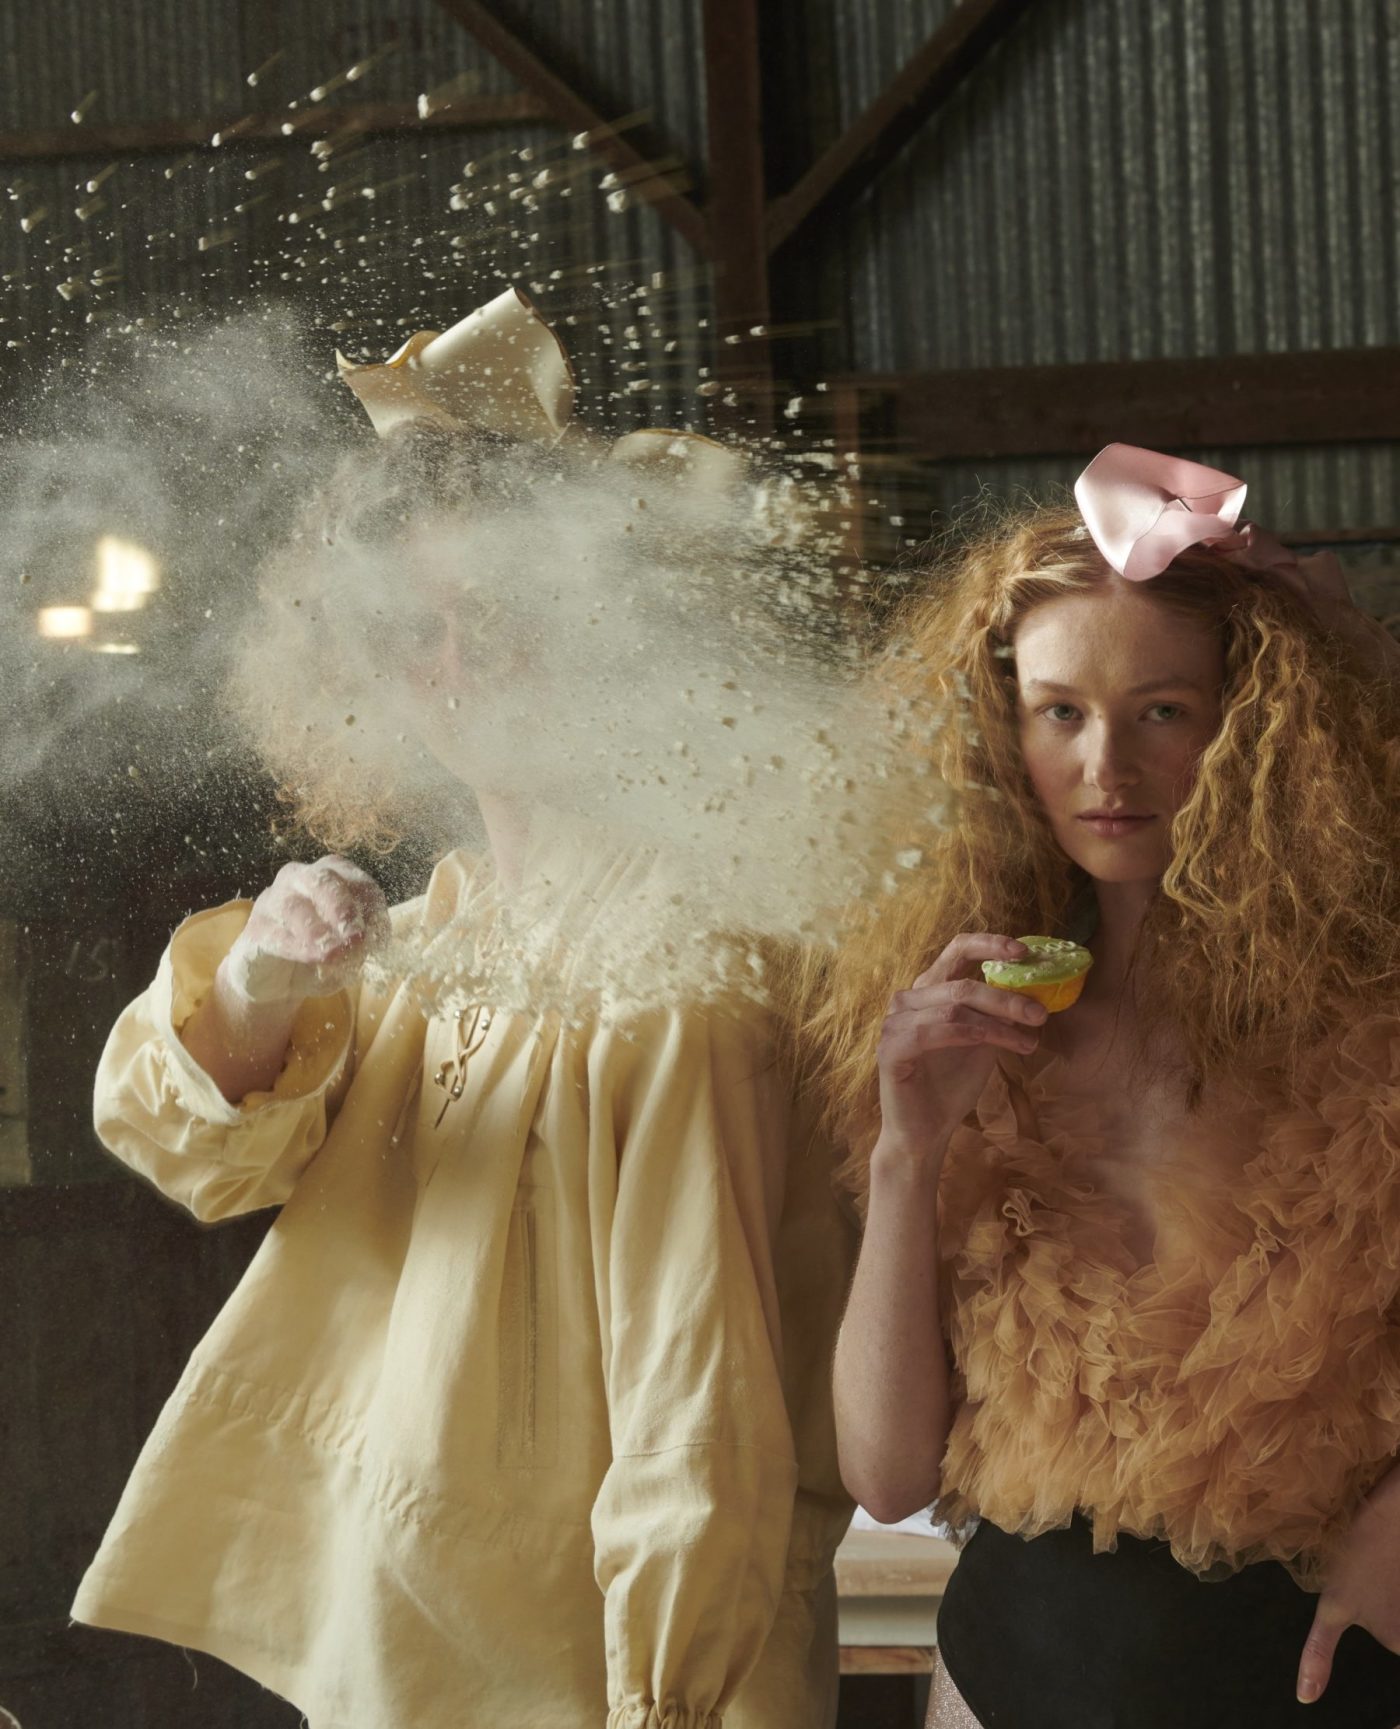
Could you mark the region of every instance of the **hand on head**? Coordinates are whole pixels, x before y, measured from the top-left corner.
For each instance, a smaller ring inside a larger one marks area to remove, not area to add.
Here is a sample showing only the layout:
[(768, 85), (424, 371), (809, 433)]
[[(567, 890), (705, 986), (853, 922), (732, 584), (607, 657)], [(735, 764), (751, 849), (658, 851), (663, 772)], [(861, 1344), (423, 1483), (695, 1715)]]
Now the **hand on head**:
[(1400, 677), (1400, 644), (1385, 625), (1359, 608), (1351, 597), (1349, 586), (1336, 555), (1329, 553), (1318, 553), (1276, 573), (1279, 582), (1304, 602), (1329, 636), (1345, 646), (1371, 675), (1393, 679)]

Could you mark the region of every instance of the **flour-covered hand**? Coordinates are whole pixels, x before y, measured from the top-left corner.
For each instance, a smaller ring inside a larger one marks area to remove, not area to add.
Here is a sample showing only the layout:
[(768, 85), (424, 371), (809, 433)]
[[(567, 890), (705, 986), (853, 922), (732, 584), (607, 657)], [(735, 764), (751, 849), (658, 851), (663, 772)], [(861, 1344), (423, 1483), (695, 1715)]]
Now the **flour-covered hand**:
[(244, 930), (234, 943), (221, 968), (228, 986), (250, 1004), (285, 1004), (343, 989), (356, 978), (368, 950), (388, 937), (389, 921), (385, 896), (373, 879), (346, 860), (332, 855), (310, 864), (288, 863), (256, 900)]

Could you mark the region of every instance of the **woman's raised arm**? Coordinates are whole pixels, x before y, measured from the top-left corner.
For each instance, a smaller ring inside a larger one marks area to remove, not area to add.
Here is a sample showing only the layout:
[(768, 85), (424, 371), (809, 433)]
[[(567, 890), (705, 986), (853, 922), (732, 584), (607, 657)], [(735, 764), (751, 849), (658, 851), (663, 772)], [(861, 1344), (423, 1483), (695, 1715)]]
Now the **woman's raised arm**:
[(1025, 1054), (1035, 1049), (1047, 1011), (1029, 998), (993, 988), (975, 976), (982, 960), (1024, 960), (1025, 946), (1005, 936), (983, 933), (956, 937), (910, 990), (894, 996), (879, 1046), (880, 1132), (870, 1158), (868, 1207), (862, 1246), (835, 1358), (835, 1408), (841, 1469), (846, 1487), (878, 1521), (894, 1522), (934, 1500), (950, 1417), (947, 1360), (938, 1304), (938, 1184), (951, 1133), (975, 1106), (1001, 1048)]
[(216, 972), (212, 987), (181, 1030), (181, 1042), (231, 1103), (271, 1086), (283, 1064), (293, 1023), (302, 1004), (310, 997), (329, 995), (355, 982), (366, 947), (388, 935), (389, 917), (383, 894), (373, 879), (345, 860), (331, 855), (312, 864), (289, 863), (282, 868), (272, 884), (257, 897), (246, 924)]

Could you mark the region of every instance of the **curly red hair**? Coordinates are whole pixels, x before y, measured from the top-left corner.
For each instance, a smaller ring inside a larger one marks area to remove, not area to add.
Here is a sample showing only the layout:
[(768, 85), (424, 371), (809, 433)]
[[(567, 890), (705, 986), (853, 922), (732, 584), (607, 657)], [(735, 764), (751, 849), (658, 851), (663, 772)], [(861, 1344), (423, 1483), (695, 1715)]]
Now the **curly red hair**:
[[(1377, 680), (1328, 637), (1304, 603), (1280, 584), (1251, 576), (1209, 549), (1195, 547), (1147, 586), (1152, 602), (1202, 620), (1220, 634), (1225, 666), (1221, 725), (1202, 755), (1195, 784), (1171, 826), (1172, 857), (1141, 933), (1132, 976), (1138, 1010), (1152, 1026), (1170, 1022), (1184, 1047), (1192, 1096), (1217, 1077), (1246, 1076), (1262, 1064), (1285, 1076), (1327, 1032), (1351, 1016), (1394, 1004), (1400, 973), (1400, 871), (1397, 867), (1400, 736), (1395, 688)], [(1014, 716), (1016, 627), (1032, 608), (1063, 595), (1117, 583), (1070, 505), (1027, 509), (976, 535), (933, 568), (896, 617), (883, 673), (900, 692), (936, 697), (963, 722), (942, 728), (934, 765), (957, 798), (957, 813), (918, 869), (859, 919), (852, 937), (834, 957), (807, 957), (797, 980), (803, 1061), (825, 1098), (831, 1124), (853, 1150), (845, 1175), (859, 1194), (876, 1110), (876, 1049), (886, 1006), (961, 930), (1062, 933), (1089, 880), (1060, 850), (1034, 797), (1020, 757)]]

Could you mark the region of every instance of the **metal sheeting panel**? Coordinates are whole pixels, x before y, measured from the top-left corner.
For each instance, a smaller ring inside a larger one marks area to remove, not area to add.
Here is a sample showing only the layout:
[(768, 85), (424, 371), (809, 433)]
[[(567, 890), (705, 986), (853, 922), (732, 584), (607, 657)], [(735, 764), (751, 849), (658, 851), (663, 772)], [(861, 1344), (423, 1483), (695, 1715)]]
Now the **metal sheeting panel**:
[[(1400, 10), (1386, 0), (1190, 0), (1149, 7), (1136, 0), (1040, 0), (858, 205), (849, 224), (826, 224), (852, 285), (851, 364), (863, 370), (1046, 363), (1400, 342), (1400, 276), (1394, 187), (1400, 180)], [(847, 121), (871, 101), (948, 8), (925, 0), (893, 9), (867, 0), (838, 10), (842, 108)]]
[[(408, 101), (446, 85), (477, 95), (511, 92), (516, 83), (474, 36), (430, 0), (290, 0), (137, 0), (129, 6), (85, 6), (74, 0), (41, 6), (0, 8), (0, 130), (60, 126), (87, 96), (92, 123), (220, 116), (312, 98), (313, 90), (367, 100)], [(651, 116), (648, 142), (662, 142), (694, 163), (703, 159), (705, 139), (699, 0), (523, 0), (499, 11), (504, 22), (610, 121), (643, 111)]]
[(80, 108), (92, 122), (193, 116), (228, 112), (247, 97), (237, 86), (253, 65), (243, 60), (239, 9), (213, 0), (148, 0), (132, 7), (86, 6), (65, 0), (57, 5), (30, 6), (13, 4), (0, 8), (0, 127), (8, 129), (60, 127)]
[(648, 116), (639, 137), (666, 147), (698, 168), (707, 154), (701, 0), (532, 0), (515, 15), (535, 22), (541, 43), (550, 45), (550, 58), (576, 70), (579, 89), (588, 93), (596, 109), (608, 117), (641, 111)]
[[(707, 282), (670, 226), (645, 206), (614, 214), (596, 189), (601, 172), (552, 131), (532, 127), (470, 141), (440, 135), (373, 139), (346, 165), (322, 177), (307, 149), (196, 158), (167, 179), (170, 158), (148, 157), (124, 164), (100, 188), (107, 207), (84, 223), (73, 215), (86, 180), (105, 166), (99, 159), (25, 167), (23, 210), (49, 212), (29, 236), (9, 217), (0, 248), (0, 391), (27, 362), (80, 353), (94, 331), (142, 316), (161, 324), (242, 311), (261, 298), (285, 301), (302, 312), (328, 365), (334, 345), (363, 358), (383, 358), (415, 329), (445, 327), (514, 280), (553, 318), (573, 320), (565, 334), (578, 361), (590, 420), (671, 424), (695, 413), (697, 368), (707, 358), (693, 338), (665, 351), (707, 313)], [(523, 182), (552, 163), (572, 197), (544, 196), (532, 214), (510, 198), (512, 173)], [(260, 185), (275, 187), (267, 202), (238, 213), (244, 162), (278, 161)], [(475, 179), (462, 179), (468, 149), (481, 166)], [(464, 186), (473, 202), (453, 210)]]
[[(626, 425), (693, 420), (706, 338), (695, 333), (709, 311), (708, 270), (657, 213), (631, 194), (624, 209), (611, 209), (603, 187), (606, 164), (578, 149), (560, 126), (375, 136), (319, 165), (307, 138), (115, 160), (98, 156), (0, 164), (0, 336), (0, 391), (26, 359), (79, 351), (96, 324), (231, 312), (266, 294), (292, 302), (319, 331), (327, 361), (333, 342), (367, 357), (389, 352), (410, 329), (447, 324), (512, 279), (529, 289), (550, 316), (568, 320), (591, 417)], [(91, 91), (90, 123), (229, 117), (314, 101), (412, 103), (419, 94), (500, 95), (516, 88), (507, 72), (432, 0), (413, 0), (388, 12), (378, 0), (286, 3), (147, 0), (123, 13), (65, 4), (0, 14), (0, 129), (58, 128)], [(662, 118), (628, 131), (639, 147), (689, 159), (703, 144), (704, 91), (697, 58), (698, 0), (609, 0), (556, 6), (533, 0), (511, 22), (608, 117), (650, 110)]]
[[(1400, 184), (1400, 5), (1391, 0), (1041, 0), (849, 215), (812, 224), (781, 268), (794, 301), (778, 315), (826, 323), (826, 334), (777, 358), (806, 373), (1034, 363), (1400, 342), (1400, 277), (1394, 185)], [(110, 267), (123, 273), (105, 304), (128, 311), (177, 292), (193, 311), (234, 304), (270, 279), (258, 261), (285, 250), (274, 209), (345, 187), (347, 172), (387, 190), (361, 214), (381, 239), (337, 297), (334, 273), (299, 265), (270, 283), (339, 322), (371, 302), (391, 328), (407, 295), (441, 322), (500, 275), (504, 253), (474, 242), (458, 212), (459, 250), (427, 281), (410, 244), (444, 234), (463, 163), (484, 157), (493, 173), (521, 145), (562, 149), (563, 133), (535, 129), (378, 140), (316, 181), (302, 146), (197, 162), (166, 183), (167, 158), (126, 165), (102, 189), (107, 215), (76, 219), (100, 160), (17, 166), (4, 178), (30, 188), (0, 210), (1, 340), (71, 334), (104, 299), (86, 283), (70, 311), (56, 299), (57, 283)], [(330, 90), (330, 101), (408, 100), (447, 87), (482, 96), (512, 90), (512, 79), (434, 0), (145, 0), (117, 9), (57, 3), (0, 9), (0, 127), (55, 126), (92, 91), (91, 122), (230, 115)], [(608, 115), (650, 115), (629, 137), (697, 165), (706, 149), (700, 0), (511, 0), (503, 17)], [(511, 251), (508, 272), (547, 283), (578, 316), (589, 303), (574, 291), (590, 263), (643, 285), (670, 274), (638, 328), (643, 354), (624, 356), (613, 332), (594, 335), (611, 388), (653, 380), (622, 404), (636, 418), (690, 416), (708, 298), (706, 272), (651, 211), (611, 215), (590, 195), (535, 246)], [(802, 162), (860, 112), (950, 10), (951, 0), (804, 0), (765, 17), (768, 83), (777, 98), (772, 153)], [(1255, 471), (1303, 517), (1347, 521), (1355, 498), (1368, 521), (1400, 518), (1395, 453), (1372, 448), (1319, 458), (1260, 452)], [(260, 211), (233, 214), (245, 165), (287, 157), (256, 190), (277, 189)], [(16, 219), (42, 204), (47, 223), (25, 236)], [(174, 229), (190, 247), (144, 239)], [(337, 206), (332, 228), (351, 226), (351, 209)]]
[[(1385, 464), (1371, 461), (1378, 447), (1362, 444), (1321, 447), (1193, 450), (1194, 457), (1242, 478), (1249, 486), (1246, 516), (1280, 532), (1301, 534), (1349, 529), (1385, 529), (1395, 524), (1396, 488)], [(944, 462), (909, 474), (898, 472), (881, 486), (873, 467), (871, 494), (880, 494), (889, 511), (903, 516), (903, 536), (923, 537), (986, 491), (999, 498), (1067, 492), (1084, 464), (1084, 457)], [(1395, 462), (1386, 446), (1387, 463)]]
[[(1400, 636), (1400, 545), (1391, 539), (1330, 541), (1327, 531), (1393, 528), (1398, 518), (1386, 511), (1396, 500), (1392, 474), (1371, 445), (1338, 445), (1311, 449), (1208, 449), (1191, 453), (1248, 481), (1247, 517), (1279, 532), (1317, 537), (1298, 546), (1300, 553), (1326, 546), (1338, 554), (1354, 601)], [(865, 509), (864, 539), (869, 555), (881, 561), (895, 561), (912, 575), (921, 569), (930, 537), (942, 537), (954, 522), (976, 528), (978, 503), (991, 502), (997, 510), (1027, 501), (1068, 500), (1082, 458), (949, 463), (888, 471), (877, 461), (865, 466), (860, 492)]]
[[(501, 6), (492, 3), (489, 10), (609, 121), (644, 113), (638, 136), (649, 145), (662, 145), (694, 162), (702, 161), (705, 145), (703, 64), (700, 43), (700, 0), (516, 0)], [(362, 55), (386, 53), (359, 87), (359, 94), (406, 100), (460, 77), (466, 89), (500, 93), (517, 87), (495, 59), (434, 0), (397, 0), (391, 9), (381, 0), (294, 0), (269, 8), (244, 0), (246, 52), (261, 57), (283, 49), (283, 60), (270, 76), (295, 93), (294, 68), (301, 69), (307, 89)]]
[[(1057, 363), (1400, 343), (1400, 6), (1389, 0), (1040, 0), (842, 221), (819, 221), (796, 242), (816, 299), (841, 318), (821, 360), (830, 370), (887, 371)], [(1248, 472), (1268, 519), (1292, 528), (1400, 524), (1400, 451), (1389, 445), (1248, 452)], [(801, 26), (827, 40), (808, 62), (836, 67), (837, 111), (846, 124), (873, 99), (950, 10), (948, 0), (811, 2)], [(993, 487), (1074, 473), (1075, 463), (949, 465), (929, 475), (934, 508), (949, 509), (977, 476)]]

